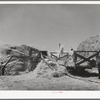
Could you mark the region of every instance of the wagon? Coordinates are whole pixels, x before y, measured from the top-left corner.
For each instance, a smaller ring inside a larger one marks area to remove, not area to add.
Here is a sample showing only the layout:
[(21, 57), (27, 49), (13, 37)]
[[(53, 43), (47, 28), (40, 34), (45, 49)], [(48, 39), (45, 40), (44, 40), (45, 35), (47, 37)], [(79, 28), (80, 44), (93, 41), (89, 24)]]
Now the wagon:
[[(85, 69), (88, 68), (89, 69), (93, 69), (91, 68), (96, 67), (97, 57), (98, 59), (100, 51), (74, 51), (73, 57), (74, 65), (75, 65), (75, 69), (81, 69), (79, 68), (83, 69), (81, 68)], [(90, 55), (86, 57), (85, 53), (86, 54)], [(88, 65), (85, 65), (86, 64)]]

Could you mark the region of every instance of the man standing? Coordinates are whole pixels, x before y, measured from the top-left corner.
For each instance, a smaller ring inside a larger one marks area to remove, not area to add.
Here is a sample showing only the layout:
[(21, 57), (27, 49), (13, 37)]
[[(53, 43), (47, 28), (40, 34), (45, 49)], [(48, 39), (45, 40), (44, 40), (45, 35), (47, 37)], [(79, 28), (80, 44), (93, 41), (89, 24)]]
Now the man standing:
[(74, 50), (75, 49), (71, 48), (69, 54), (71, 56), (75, 55), (74, 54)]
[(76, 56), (74, 54), (74, 50), (75, 49), (71, 48), (69, 54), (70, 58), (71, 56), (71, 61), (69, 62), (75, 62), (76, 58)]

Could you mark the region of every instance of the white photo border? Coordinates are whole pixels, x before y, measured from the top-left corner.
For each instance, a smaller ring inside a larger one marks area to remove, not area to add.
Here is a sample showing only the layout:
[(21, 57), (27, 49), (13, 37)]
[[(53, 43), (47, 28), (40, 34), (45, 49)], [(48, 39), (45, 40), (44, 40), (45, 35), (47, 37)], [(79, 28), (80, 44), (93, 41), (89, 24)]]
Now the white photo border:
[[(34, 91), (27, 90), (29, 91), (25, 90), (27, 91), (16, 91), (8, 90), (10, 91), (6, 90), (4, 92), (4, 90), (2, 91), (1, 89), (0, 94), (0, 99), (100, 99), (100, 91), (65, 91), (61, 90), (61, 91), (56, 90), (52, 91), (35, 91), (33, 90)], [(0, 4), (100, 4), (100, 1), (0, 1)]]

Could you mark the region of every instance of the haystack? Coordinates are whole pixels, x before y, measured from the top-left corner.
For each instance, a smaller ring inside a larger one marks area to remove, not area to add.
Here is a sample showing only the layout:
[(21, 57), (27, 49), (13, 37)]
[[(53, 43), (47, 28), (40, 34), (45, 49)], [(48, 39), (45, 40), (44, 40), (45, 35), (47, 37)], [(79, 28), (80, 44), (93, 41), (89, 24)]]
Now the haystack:
[[(79, 45), (77, 49), (79, 51), (99, 51), (100, 49), (100, 35), (95, 35), (97, 36), (93, 36), (87, 39), (81, 43)], [(94, 53), (82, 53), (84, 54), (80, 53), (86, 57), (90, 56), (90, 55)]]
[[(13, 57), (11, 60), (6, 66), (5, 71), (6, 69), (5, 74), (10, 75), (22, 74), (21, 73), (32, 71), (28, 69), (30, 69), (30, 67), (34, 67), (32, 68), (35, 69), (37, 65), (40, 60), (40, 56), (37, 54), (39, 54), (39, 50), (31, 47), (29, 46), (23, 45), (15, 46), (7, 45), (4, 45), (0, 46), (0, 62), (2, 62), (2, 63), (1, 67), (5, 65), (5, 64), (12, 55)], [(31, 53), (32, 60), (31, 62), (28, 56), (29, 56), (29, 52), (31, 48), (32, 52), (32, 55)]]

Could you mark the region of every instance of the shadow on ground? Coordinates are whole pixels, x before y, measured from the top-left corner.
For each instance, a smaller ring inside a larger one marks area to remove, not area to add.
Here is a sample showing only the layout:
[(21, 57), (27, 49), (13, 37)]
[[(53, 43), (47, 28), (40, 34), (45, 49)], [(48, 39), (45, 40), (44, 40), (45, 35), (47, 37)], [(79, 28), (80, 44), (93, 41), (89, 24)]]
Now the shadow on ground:
[(89, 69), (89, 71), (85, 69), (80, 69), (82, 68), (79, 69), (69, 68), (67, 69), (69, 73), (75, 76), (88, 77), (98, 77), (98, 73), (92, 72), (92, 69)]

